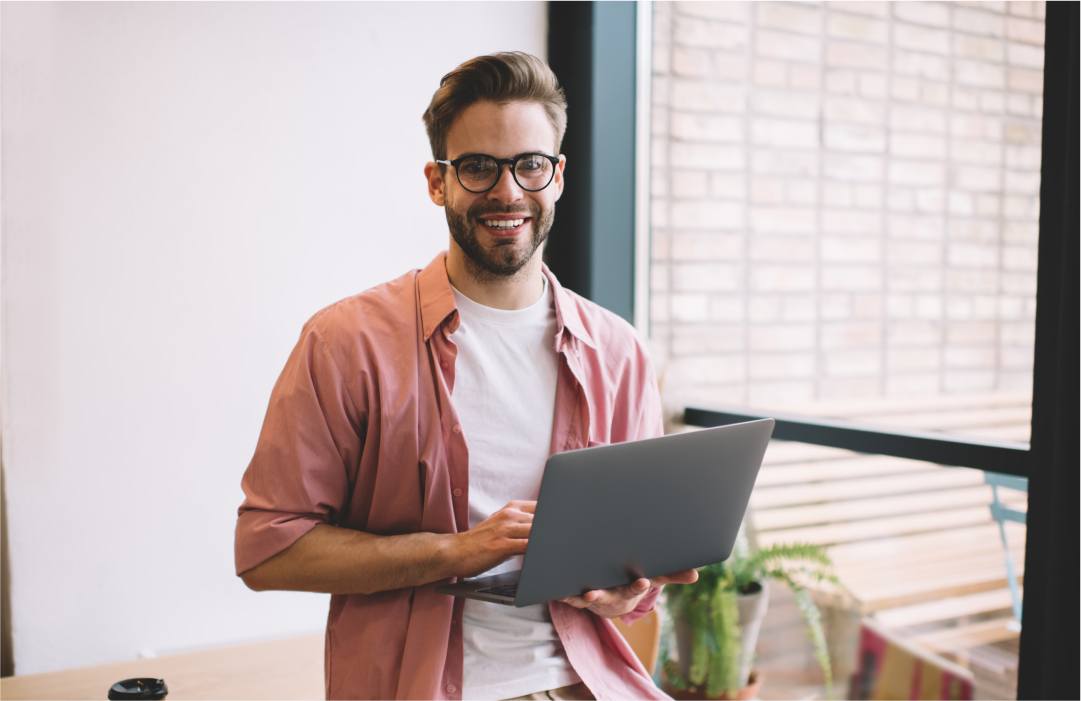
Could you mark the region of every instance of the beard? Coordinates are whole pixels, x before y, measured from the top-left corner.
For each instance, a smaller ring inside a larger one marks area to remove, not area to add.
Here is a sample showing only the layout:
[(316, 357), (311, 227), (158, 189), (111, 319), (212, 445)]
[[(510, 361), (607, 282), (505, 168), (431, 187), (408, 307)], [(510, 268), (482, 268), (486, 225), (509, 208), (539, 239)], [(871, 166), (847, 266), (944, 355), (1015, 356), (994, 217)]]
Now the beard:
[[(535, 252), (545, 242), (554, 220), (554, 208), (544, 211), (536, 201), (528, 203), (524, 212), (522, 206), (504, 206), (491, 202), (478, 202), (464, 213), (447, 204), (445, 212), (451, 236), (466, 255), (466, 268), (470, 275), (480, 282), (489, 282), (497, 279), (513, 277), (531, 260)], [(496, 239), (496, 245), (491, 249), (486, 249), (478, 239), (479, 217), (492, 214), (519, 214), (530, 218), (531, 236), (525, 241)]]

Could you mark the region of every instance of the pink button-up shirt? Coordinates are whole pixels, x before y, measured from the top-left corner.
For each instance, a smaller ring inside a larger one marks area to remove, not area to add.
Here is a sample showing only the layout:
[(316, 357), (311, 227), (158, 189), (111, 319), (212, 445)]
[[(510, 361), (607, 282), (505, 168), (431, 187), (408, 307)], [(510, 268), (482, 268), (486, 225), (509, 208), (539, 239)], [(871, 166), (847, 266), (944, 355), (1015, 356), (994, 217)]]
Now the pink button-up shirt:
[[(445, 253), (424, 268), (339, 302), (317, 313), (306, 325), (273, 391), (256, 450), (241, 484), (247, 497), (239, 510), (235, 543), (236, 571), (241, 574), (287, 548), (317, 524), (326, 523), (384, 536), (417, 532), (456, 533), (468, 530), (469, 448), (452, 401), (456, 351), (452, 338), (460, 320), (445, 267)], [(326, 636), (326, 698), (393, 698), (460, 699), (463, 679), (462, 599), (434, 593), (442, 582), (366, 595), (334, 595), (331, 599)], [(662, 435), (662, 417), (656, 381), (648, 353), (631, 326), (613, 314), (567, 290), (544, 268), (554, 294), (558, 330), (553, 342), (560, 359), (551, 453)], [(554, 601), (548, 608), (571, 665), (598, 699), (665, 698), (609, 619)], [(634, 620), (653, 608), (656, 589), (625, 620)]]

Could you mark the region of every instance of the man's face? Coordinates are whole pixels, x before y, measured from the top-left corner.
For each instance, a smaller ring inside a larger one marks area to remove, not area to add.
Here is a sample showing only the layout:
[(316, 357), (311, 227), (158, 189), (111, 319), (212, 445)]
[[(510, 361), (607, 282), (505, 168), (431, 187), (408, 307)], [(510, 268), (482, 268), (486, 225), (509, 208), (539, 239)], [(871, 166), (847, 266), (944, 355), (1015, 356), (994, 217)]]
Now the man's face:
[[(428, 169), (430, 195), (435, 202), (444, 206), (452, 239), (465, 255), (468, 268), (479, 279), (513, 276), (528, 263), (546, 238), (554, 220), (555, 203), (563, 189), (563, 162), (559, 162), (551, 183), (538, 193), (524, 190), (518, 185), (507, 166), (501, 166), (500, 177), (493, 188), (483, 193), (472, 193), (462, 187), (452, 166), (446, 166), (444, 176), (437, 165)], [(531, 153), (554, 155), (554, 130), (543, 107), (536, 103), (513, 103), (501, 106), (490, 102), (479, 102), (464, 110), (453, 123), (447, 138), (447, 161), (468, 155), (484, 154), (500, 159)], [(502, 228), (500, 222), (523, 220), (512, 228)]]

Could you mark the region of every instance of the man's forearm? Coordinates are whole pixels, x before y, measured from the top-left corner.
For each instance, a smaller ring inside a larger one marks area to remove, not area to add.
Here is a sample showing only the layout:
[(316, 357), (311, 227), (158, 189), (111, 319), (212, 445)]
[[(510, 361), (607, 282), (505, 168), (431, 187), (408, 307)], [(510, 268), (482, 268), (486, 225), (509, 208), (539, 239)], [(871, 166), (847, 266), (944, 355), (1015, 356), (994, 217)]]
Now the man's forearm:
[(246, 585), (255, 590), (287, 590), (320, 592), (336, 594), (368, 594), (407, 587), (419, 586), (453, 576), (456, 559), (451, 553), (455, 535), (420, 533), (392, 536), (378, 536), (350, 529), (320, 524), (296, 541), (293, 545), (261, 564), (240, 575)]

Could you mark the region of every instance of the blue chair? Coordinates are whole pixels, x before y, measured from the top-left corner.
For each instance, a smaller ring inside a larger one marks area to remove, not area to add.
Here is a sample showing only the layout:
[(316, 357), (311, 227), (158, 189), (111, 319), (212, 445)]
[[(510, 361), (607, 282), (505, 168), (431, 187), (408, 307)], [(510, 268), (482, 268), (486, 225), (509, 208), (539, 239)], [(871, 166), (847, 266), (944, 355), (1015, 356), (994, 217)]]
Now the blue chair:
[(993, 501), (990, 507), (991, 515), (998, 524), (1001, 538), (1004, 547), (1007, 571), (1007, 576), (1013, 604), (1013, 613), (1019, 624), (1022, 616), (1022, 602), (1014, 563), (1008, 543), (1004, 525), (1005, 521), (1012, 521), (1026, 525), (1026, 513), (1021, 511), (1004, 506), (999, 499), (998, 491), (999, 487), (1007, 488), (1027, 493), (1028, 478), (1014, 476), (991, 472), (984, 472), (985, 483), (992, 487)]

